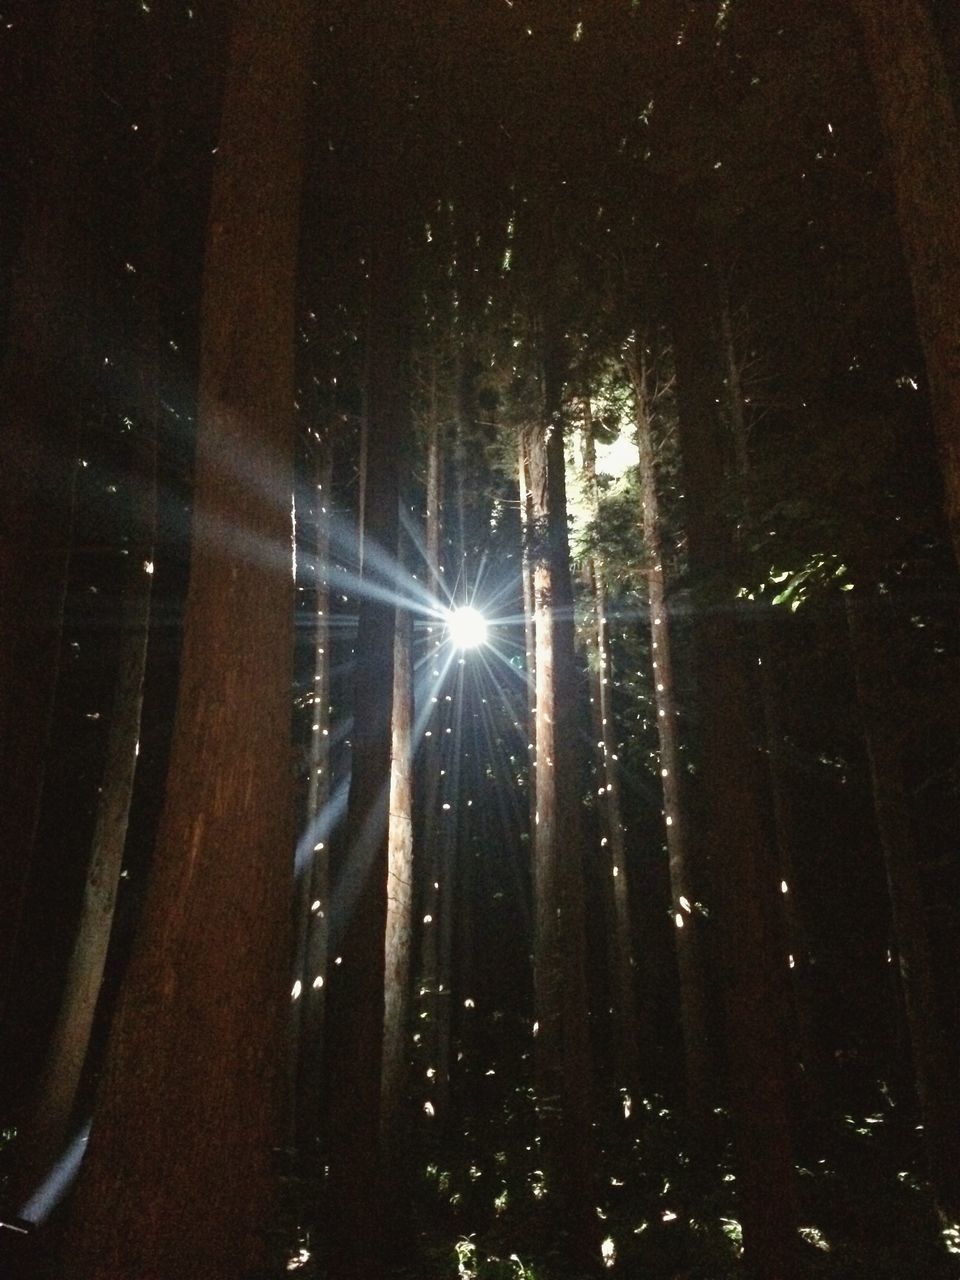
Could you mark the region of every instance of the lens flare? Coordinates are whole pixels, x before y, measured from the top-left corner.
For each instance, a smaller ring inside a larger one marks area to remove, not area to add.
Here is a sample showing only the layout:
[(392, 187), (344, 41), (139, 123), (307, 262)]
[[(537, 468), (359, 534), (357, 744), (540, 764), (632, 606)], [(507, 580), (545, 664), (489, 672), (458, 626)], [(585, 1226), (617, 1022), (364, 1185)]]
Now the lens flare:
[(475, 648), (485, 643), (487, 636), (487, 623), (480, 612), (469, 606), (464, 606), (451, 611), (447, 619), (447, 624), (449, 636), (454, 646), (461, 649)]

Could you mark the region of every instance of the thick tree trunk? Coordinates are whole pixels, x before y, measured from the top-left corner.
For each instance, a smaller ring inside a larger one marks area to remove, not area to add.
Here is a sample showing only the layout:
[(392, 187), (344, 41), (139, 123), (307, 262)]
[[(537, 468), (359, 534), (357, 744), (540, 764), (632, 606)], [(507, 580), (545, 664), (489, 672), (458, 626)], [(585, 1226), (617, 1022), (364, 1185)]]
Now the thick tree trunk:
[(709, 323), (714, 286), (708, 250), (701, 242), (689, 211), (668, 245), (680, 439), (685, 478), (689, 567), (697, 580), (711, 583), (710, 595), (702, 591), (696, 621), (698, 677), (704, 724), (704, 773), (708, 812), (707, 846), (712, 850), (717, 885), (730, 1090), (738, 1156), (745, 1263), (758, 1275), (782, 1278), (796, 1274), (796, 1215), (782, 1007), (785, 967), (774, 936), (774, 859), (766, 841), (761, 810), (762, 783), (750, 716), (754, 693), (745, 662), (744, 621), (722, 580), (729, 561), (733, 537), (723, 516), (718, 481), (723, 472), (715, 413), (721, 390), (716, 345)]
[(545, 424), (528, 435), (530, 489), (535, 526), (534, 549), (536, 708), (536, 810), (533, 852), (534, 910), (534, 991), (538, 1026), (536, 1052), (538, 1095), (548, 1177), (563, 1197), (575, 1247), (585, 1263), (595, 1245), (597, 1232), (592, 1199), (591, 1078), (584, 952), (584, 922), (577, 716), (578, 707), (572, 587), (569, 562), (560, 381), (555, 352), (547, 350), (545, 361)]
[(946, 513), (956, 556), (960, 561), (960, 307), (960, 131), (949, 77), (926, 0), (849, 0), (864, 32), (866, 57), (874, 81), (881, 118), (888, 137), (899, 224), (913, 290), (919, 333), (925, 354), (932, 409), (945, 486)]
[[(639, 1081), (639, 1025), (636, 996), (629, 880), (627, 870), (614, 716), (612, 702), (613, 675), (610, 657), (606, 588), (603, 565), (597, 553), (588, 557), (583, 570), (591, 604), (587, 644), (591, 659), (591, 708), (599, 757), (597, 773), (602, 836), (609, 870), (607, 897), (612, 908), (608, 940), (612, 1002), (614, 1053), (619, 1088), (633, 1098)], [(599, 515), (599, 496), (596, 471), (596, 452), (589, 398), (584, 401), (584, 425), (582, 437), (582, 471), (583, 487), (590, 519), (596, 521)]]
[(663, 557), (652, 423), (647, 397), (645, 365), (641, 357), (633, 370), (641, 494), (643, 543), (647, 565), (646, 573), (651, 633), (651, 653), (666, 841), (679, 982), (681, 1023), (683, 1035), (687, 1103), (694, 1131), (706, 1135), (712, 1128), (715, 1071), (705, 993), (702, 924), (689, 830), (689, 816), (684, 804), (681, 785), (683, 762), (680, 747), (679, 719), (671, 635), (672, 630)]
[[(322, 1111), (323, 1077), (322, 1054), (328, 959), (329, 879), (329, 839), (315, 839), (297, 894), (297, 960), (294, 978), (301, 983), (299, 998), (293, 1009), (291, 1064), (295, 1074), (295, 1127), (298, 1146), (302, 1154), (314, 1154), (319, 1133)], [(312, 717), (309, 750), (309, 773), (305, 823), (308, 830), (314, 829), (330, 798), (330, 587), (329, 583), (330, 531), (332, 510), (333, 445), (329, 437), (318, 445), (314, 501), (316, 601), (314, 615), (314, 660)]]
[(870, 769), (877, 828), (886, 874), (916, 1084), (921, 1110), (931, 1179), (940, 1213), (948, 1224), (960, 1221), (960, 1102), (957, 1076), (940, 1010), (908, 798), (899, 743), (888, 714), (896, 696), (882, 635), (889, 632), (889, 618), (882, 601), (859, 589), (844, 597), (857, 694)]
[(61, 0), (51, 20), (49, 46), (38, 94), (30, 197), (24, 219), (25, 230), (15, 266), (7, 344), (0, 379), (0, 850), (0, 902), (5, 903), (0, 933), (0, 1009), (5, 1005), (41, 801), (45, 757), (57, 680), (80, 424), (87, 373), (87, 336), (92, 330), (85, 301), (89, 296), (89, 248), (85, 237), (82, 202), (85, 147), (84, 108), (91, 92), (90, 66), (97, 7), (89, 0)]
[(63, 1250), (63, 1274), (85, 1280), (135, 1273), (142, 1280), (237, 1277), (263, 1257), (262, 1231), (271, 1182), (270, 1149), (278, 1134), (292, 862), (289, 761), (293, 606), (290, 561), (290, 495), (292, 491), (294, 298), (302, 164), (302, 122), (307, 90), (313, 7), (298, 0), (278, 4), (241, 0), (236, 10), (213, 190), (201, 315), (201, 363), (192, 554), (179, 694), (166, 801), (143, 920), (115, 1021), (90, 1144)]

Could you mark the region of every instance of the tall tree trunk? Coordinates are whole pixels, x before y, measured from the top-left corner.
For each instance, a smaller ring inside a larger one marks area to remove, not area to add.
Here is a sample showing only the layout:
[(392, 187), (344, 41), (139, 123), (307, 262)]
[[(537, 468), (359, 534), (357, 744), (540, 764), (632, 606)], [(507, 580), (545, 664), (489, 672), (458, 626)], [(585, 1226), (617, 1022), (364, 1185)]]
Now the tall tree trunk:
[(960, 561), (960, 312), (956, 303), (960, 293), (960, 129), (947, 70), (926, 0), (849, 0), (862, 27), (867, 61), (874, 81), (880, 114), (889, 142), (899, 226), (912, 283), (919, 334), (923, 346), (945, 488), (946, 513), (956, 556)]
[(38, 1186), (63, 1153), (85, 1063), (111, 935), (135, 780), (149, 633), (157, 507), (156, 465), (158, 400), (156, 376), (158, 353), (155, 311), (151, 308), (145, 327), (149, 329), (139, 351), (141, 421), (132, 484), (132, 540), (128, 550), (128, 578), (120, 625), (121, 630), (109, 733), (79, 922), (67, 967), (67, 975), (16, 1177), (25, 1195)]
[(632, 368), (634, 388), (643, 531), (651, 637), (651, 660), (657, 723), (662, 796), (679, 981), (681, 1025), (683, 1034), (687, 1103), (693, 1130), (706, 1135), (712, 1128), (714, 1057), (710, 1040), (705, 983), (702, 926), (688, 818), (681, 787), (683, 763), (680, 747), (679, 716), (672, 648), (672, 626), (663, 557), (652, 420), (649, 404), (645, 361), (641, 350)]
[[(301, 1153), (314, 1154), (319, 1133), (322, 1110), (322, 1050), (327, 978), (329, 898), (329, 839), (315, 840), (297, 894), (298, 947), (295, 979), (301, 983), (299, 1001), (294, 1004), (291, 1060), (295, 1074), (295, 1106), (297, 1142)], [(307, 830), (316, 830), (319, 819), (330, 799), (330, 597), (329, 572), (333, 469), (333, 444), (329, 434), (317, 447), (314, 503), (315, 559), (314, 663), (312, 716), (309, 749), (309, 774), (305, 822)]]
[[(290, 496), (292, 491), (294, 294), (312, 8), (305, 0), (241, 0), (236, 9), (213, 189), (201, 312), (201, 358), (192, 554), (179, 694), (166, 800), (143, 919), (114, 1024), (92, 1134), (63, 1251), (63, 1273), (81, 1280), (135, 1273), (144, 1280), (237, 1276), (263, 1257), (262, 1231), (271, 1182), (270, 1152), (278, 1133), (292, 863), (289, 773), (293, 605), (290, 563)], [(183, 1205), (203, 1205), (203, 1213), (183, 1213)], [(277, 116), (261, 109), (268, 96)]]
[(90, 71), (96, 16), (93, 0), (61, 0), (51, 19), (49, 45), (38, 93), (30, 196), (23, 223), (25, 229), (14, 270), (8, 337), (0, 379), (0, 849), (0, 900), (5, 904), (0, 934), (0, 1009), (5, 1005), (40, 808), (45, 757), (57, 679), (81, 413), (89, 361), (86, 336), (92, 329), (87, 311), (89, 254), (83, 219), (85, 106), (92, 91)]
[(536, 821), (536, 781), (535, 776), (536, 758), (536, 657), (534, 592), (531, 541), (533, 537), (534, 521), (530, 483), (530, 432), (525, 429), (519, 433), (518, 460), (519, 492), (521, 528), (521, 575), (524, 628), (525, 671), (527, 699), (527, 717), (526, 732), (530, 821), (529, 826), (531, 845), (533, 840)]
[[(361, 593), (355, 659), (351, 774), (343, 855), (335, 861), (330, 928), (333, 952), (339, 961), (330, 976), (327, 1023), (330, 1135), (330, 1274), (337, 1280), (365, 1280), (381, 1266), (382, 1188), (380, 1158), (381, 1078), (384, 1018), (384, 944), (387, 910), (387, 839), (392, 728), (395, 605)], [(367, 379), (367, 446), (364, 541), (388, 553), (397, 548), (399, 524), (398, 459), (404, 456), (408, 436), (409, 396), (405, 340), (405, 230), (399, 212), (399, 186), (387, 180), (394, 199), (385, 204), (385, 221), (375, 227), (370, 262)], [(375, 577), (372, 566), (364, 576)]]
[[(608, 933), (613, 1012), (614, 1057), (618, 1076), (617, 1085), (633, 1096), (639, 1081), (639, 1027), (636, 998), (629, 880), (627, 871), (614, 714), (612, 703), (613, 673), (610, 658), (606, 587), (603, 564), (595, 552), (587, 557), (584, 569), (592, 615), (588, 624), (588, 650), (592, 655), (591, 702), (599, 760), (598, 769), (601, 826), (609, 869), (607, 897), (612, 905), (612, 921)], [(599, 516), (599, 494), (596, 470), (596, 451), (589, 397), (583, 401), (582, 466), (583, 485), (590, 520), (596, 522)]]
[[(802, 1085), (808, 1106), (816, 1111), (821, 1098), (822, 1071), (815, 1027), (813, 984), (813, 955), (797, 889), (795, 853), (797, 823), (784, 748), (786, 734), (780, 707), (781, 691), (777, 677), (778, 660), (773, 621), (767, 616), (758, 616), (754, 625), (755, 645), (758, 657), (759, 685), (778, 863), (785, 957), (789, 969), (796, 1059), (802, 1070)], [(725, 281), (721, 275), (719, 316), (732, 443), (746, 519), (751, 529), (756, 523), (741, 372), (737, 357), (730, 304)]]
[(844, 597), (857, 694), (869, 762), (876, 819), (891, 905), (895, 944), (899, 962), (906, 1017), (931, 1179), (940, 1212), (946, 1222), (960, 1221), (960, 1104), (957, 1075), (940, 1010), (924, 905), (899, 742), (888, 716), (895, 699), (894, 683), (882, 637), (890, 631), (888, 612), (881, 601), (858, 589)]
[(686, 516), (689, 564), (696, 581), (712, 583), (711, 596), (701, 591), (696, 623), (699, 688), (703, 706), (703, 766), (708, 812), (707, 845), (713, 852), (718, 899), (729, 1079), (739, 1167), (745, 1262), (757, 1275), (787, 1277), (796, 1274), (796, 1214), (782, 1006), (785, 969), (771, 926), (775, 917), (773, 855), (767, 846), (761, 809), (762, 782), (750, 715), (754, 695), (745, 660), (744, 622), (724, 581), (732, 549), (732, 535), (723, 516), (718, 479), (724, 474), (715, 413), (721, 390), (716, 343), (709, 324), (715, 294), (709, 249), (701, 240), (692, 210), (686, 210), (668, 245), (678, 406), (678, 426), (687, 497)]
[[(427, 626), (427, 677), (424, 683), (425, 694), (433, 701), (427, 716), (422, 752), (422, 813), (420, 827), (424, 857), (421, 864), (423, 868), (421, 955), (421, 991), (426, 1017), (425, 1035), (428, 1047), (429, 1068), (435, 1081), (439, 1057), (440, 994), (439, 985), (441, 903), (441, 883), (446, 874), (443, 854), (440, 802), (442, 749), (440, 696), (441, 652), (443, 641), (443, 625), (435, 618)], [(443, 526), (444, 452), (438, 401), (436, 352), (431, 357), (428, 422), (425, 530), (427, 584), (442, 608), (447, 602), (441, 554), (441, 542)]]
[(538, 1026), (536, 1054), (539, 1102), (548, 1176), (563, 1197), (575, 1247), (585, 1264), (597, 1242), (592, 1194), (591, 1073), (587, 1017), (580, 806), (581, 784), (577, 754), (577, 685), (572, 588), (569, 560), (559, 354), (549, 342), (545, 351), (544, 423), (528, 435), (531, 501), (535, 524), (536, 808), (533, 851), (534, 911), (534, 992)]
[(388, 868), (385, 955), (385, 1008), (382, 1083), (382, 1139), (388, 1163), (397, 1158), (401, 1133), (401, 1108), (407, 1071), (411, 949), (413, 918), (413, 737), (412, 614), (407, 610), (398, 610), (394, 655), (393, 721), (388, 832)]

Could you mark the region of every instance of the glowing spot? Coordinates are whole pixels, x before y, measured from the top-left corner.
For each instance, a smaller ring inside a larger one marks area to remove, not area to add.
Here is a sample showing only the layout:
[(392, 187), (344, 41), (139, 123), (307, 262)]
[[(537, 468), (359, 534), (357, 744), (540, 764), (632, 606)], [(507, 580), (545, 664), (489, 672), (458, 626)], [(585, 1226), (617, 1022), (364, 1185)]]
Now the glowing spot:
[(677, 1214), (667, 1208), (661, 1215), (661, 1220), (666, 1223), (676, 1220)]
[(447, 627), (451, 641), (456, 648), (463, 649), (475, 648), (485, 643), (487, 636), (487, 623), (479, 611), (469, 606), (464, 606), (450, 612), (447, 619)]
[(681, 913), (677, 912), (675, 915), (675, 923), (677, 928), (681, 930), (684, 926), (684, 921), (683, 917)]
[(435, 1114), (435, 1109), (432, 1103), (428, 1099), (424, 1104), (423, 1110), (428, 1117), (433, 1117)]
[(291, 994), (293, 1000), (298, 999), (302, 991), (302, 984), (299, 979), (294, 982)]
[(691, 905), (689, 901), (685, 896), (681, 895), (679, 899), (679, 904), (683, 910), (689, 914), (691, 911)]
[(827, 1252), (831, 1251), (831, 1245), (824, 1237), (821, 1231), (816, 1226), (800, 1226), (797, 1233), (805, 1240), (821, 1250)]
[(322, 975), (317, 975), (313, 981), (312, 985), (313, 989), (321, 989), (324, 984), (324, 980)]
[(152, 560), (147, 560), (143, 562), (143, 569), (146, 574), (151, 575), (154, 573), (154, 564)]
[(788, 883), (784, 880), (782, 880), (780, 886), (782, 894), (787, 894), (789, 891)]
[(614, 1240), (608, 1236), (601, 1242), (601, 1254), (604, 1267), (611, 1268), (615, 1265), (616, 1259), (616, 1249)]

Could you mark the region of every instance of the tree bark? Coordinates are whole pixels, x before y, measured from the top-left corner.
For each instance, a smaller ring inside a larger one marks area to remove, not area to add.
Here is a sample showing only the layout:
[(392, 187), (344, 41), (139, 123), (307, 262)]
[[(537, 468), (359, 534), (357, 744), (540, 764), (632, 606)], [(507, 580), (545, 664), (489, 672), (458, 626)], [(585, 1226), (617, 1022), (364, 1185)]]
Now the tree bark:
[(398, 611), (394, 656), (393, 716), (388, 835), (388, 867), (385, 957), (385, 1008), (382, 1083), (382, 1139), (388, 1163), (396, 1159), (399, 1150), (401, 1107), (407, 1074), (411, 947), (413, 920), (413, 737), (412, 614), (407, 610)]
[[(343, 852), (334, 868), (330, 926), (332, 950), (337, 962), (330, 974), (327, 1023), (330, 1134), (330, 1274), (337, 1280), (365, 1280), (381, 1266), (382, 1172), (380, 1160), (381, 1082), (384, 1017), (384, 944), (387, 910), (387, 848), (396, 606), (378, 598), (361, 594), (355, 656), (351, 775)], [(398, 460), (404, 456), (408, 438), (409, 398), (405, 337), (405, 232), (400, 215), (398, 187), (388, 180), (393, 197), (373, 233), (370, 264), (367, 375), (367, 446), (364, 541), (389, 553), (398, 546)]]
[(900, 747), (888, 715), (895, 698), (894, 682), (881, 636), (889, 631), (889, 619), (881, 601), (858, 589), (844, 597), (857, 695), (869, 763), (877, 827), (887, 881), (913, 1065), (931, 1179), (937, 1204), (945, 1223), (960, 1221), (960, 1108), (957, 1074), (946, 1038), (934, 971)]
[(960, 294), (960, 129), (947, 70), (926, 0), (849, 0), (863, 29), (866, 58), (875, 86), (880, 115), (888, 138), (899, 226), (913, 290), (918, 329), (925, 356), (933, 417), (945, 488), (946, 515), (956, 557), (960, 562), (960, 311), (956, 302)]
[(303, 134), (313, 7), (303, 0), (239, 0), (232, 37), (212, 198), (201, 310), (201, 358), (192, 554), (179, 693), (167, 793), (144, 915), (115, 1020), (89, 1148), (63, 1250), (63, 1274), (81, 1280), (135, 1273), (144, 1280), (235, 1277), (263, 1259), (263, 1221), (271, 1187), (270, 1151), (278, 1134), (292, 864), (289, 762), (293, 603), (290, 551), (290, 496), (292, 491), (294, 306)]
[(534, 520), (530, 490), (529, 432), (525, 429), (519, 433), (518, 465), (521, 532), (521, 577), (524, 626), (524, 646), (527, 705), (526, 737), (528, 761), (529, 821), (530, 839), (532, 844), (536, 822), (536, 675), (535, 609), (531, 544), (533, 538)]
[[(786, 734), (780, 707), (781, 692), (777, 678), (777, 650), (774, 638), (774, 625), (769, 616), (757, 616), (754, 625), (755, 646), (758, 658), (759, 686), (781, 894), (780, 898), (786, 961), (789, 967), (795, 1056), (802, 1073), (801, 1082), (808, 1106), (818, 1111), (822, 1088), (822, 1068), (815, 1027), (813, 987), (813, 959), (808, 932), (798, 895), (795, 869), (796, 821), (784, 749)], [(737, 357), (730, 304), (725, 281), (721, 278), (719, 315), (732, 443), (747, 526), (755, 527), (755, 508), (741, 372)]]
[[(591, 706), (598, 759), (598, 792), (602, 834), (609, 870), (607, 894), (612, 907), (608, 943), (613, 1011), (613, 1038), (618, 1087), (633, 1098), (639, 1081), (639, 1025), (636, 996), (629, 880), (627, 870), (612, 692), (613, 676), (609, 648), (606, 585), (602, 561), (597, 553), (589, 555), (583, 568), (591, 607), (587, 644), (591, 659)], [(590, 520), (595, 523), (599, 516), (599, 495), (596, 470), (596, 451), (589, 397), (584, 402), (584, 425), (582, 435), (582, 479)]]
[(584, 1263), (595, 1253), (597, 1231), (592, 1199), (591, 1072), (587, 1020), (580, 802), (581, 784), (577, 755), (577, 675), (574, 641), (573, 597), (569, 560), (561, 390), (558, 354), (548, 341), (545, 352), (544, 423), (529, 434), (530, 491), (535, 525), (534, 553), (536, 705), (536, 809), (533, 851), (534, 909), (534, 992), (538, 1026), (536, 1051), (538, 1098), (548, 1176), (563, 1198), (575, 1248)]
[(708, 317), (716, 313), (713, 269), (692, 210), (678, 219), (668, 246), (678, 407), (678, 426), (687, 497), (686, 518), (689, 566), (700, 591), (696, 623), (698, 680), (704, 720), (703, 765), (707, 803), (707, 848), (712, 849), (718, 898), (729, 1079), (739, 1170), (745, 1263), (756, 1275), (786, 1277), (796, 1275), (796, 1214), (785, 1047), (782, 1023), (783, 961), (774, 937), (774, 859), (766, 843), (761, 807), (762, 782), (750, 715), (754, 692), (745, 664), (744, 623), (724, 577), (730, 561), (733, 536), (723, 516), (718, 480), (724, 472), (715, 415), (721, 392), (718, 356)]
[(702, 923), (687, 813), (681, 786), (683, 766), (679, 728), (679, 711), (672, 648), (672, 628), (662, 545), (660, 512), (645, 364), (641, 354), (633, 369), (643, 531), (651, 637), (651, 654), (666, 842), (679, 983), (681, 1025), (683, 1033), (687, 1104), (693, 1129), (704, 1136), (712, 1131), (715, 1069), (705, 992)]

